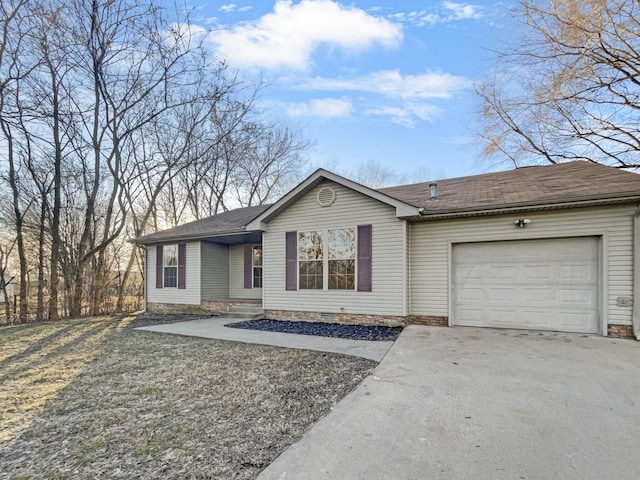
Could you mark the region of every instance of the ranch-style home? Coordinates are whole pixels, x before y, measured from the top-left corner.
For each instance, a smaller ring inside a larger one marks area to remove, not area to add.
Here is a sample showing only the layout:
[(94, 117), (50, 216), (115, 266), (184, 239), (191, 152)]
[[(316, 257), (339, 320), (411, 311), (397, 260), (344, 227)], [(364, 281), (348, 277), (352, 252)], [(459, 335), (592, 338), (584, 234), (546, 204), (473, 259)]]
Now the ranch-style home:
[(146, 249), (145, 299), (148, 311), (183, 310), (208, 310), (223, 313), (243, 305), (258, 307), (266, 318), (399, 325), (411, 323), (446, 326), (465, 326), (578, 332), (632, 338), (640, 333), (640, 290), (640, 175), (584, 161), (575, 161), (556, 165), (526, 167), (508, 171), (379, 189), (371, 189), (325, 170), (318, 170), (273, 205), (242, 208), (135, 239)]

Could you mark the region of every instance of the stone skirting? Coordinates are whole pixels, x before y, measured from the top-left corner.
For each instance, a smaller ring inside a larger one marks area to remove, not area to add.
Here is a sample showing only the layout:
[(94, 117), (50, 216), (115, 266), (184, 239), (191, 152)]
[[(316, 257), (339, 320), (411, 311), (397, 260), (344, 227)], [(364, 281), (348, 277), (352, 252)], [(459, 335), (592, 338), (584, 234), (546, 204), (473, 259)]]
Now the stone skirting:
[(234, 306), (243, 306), (262, 307), (262, 300), (229, 299), (231, 300), (203, 300), (201, 303), (201, 308), (206, 311), (221, 314), (229, 312)]
[(635, 339), (632, 325), (628, 325), (608, 324), (607, 334), (609, 337), (613, 337), (627, 339)]
[(253, 300), (233, 299), (231, 300), (205, 300), (199, 305), (168, 303), (147, 303), (146, 308), (149, 313), (205, 313), (210, 314), (212, 313), (221, 314), (229, 312), (233, 306), (262, 306), (261, 300)]
[(337, 313), (327, 313), (299, 311), (273, 310), (265, 310), (265, 317), (269, 319), (278, 320), (319, 322), (362, 325), (394, 326), (404, 326), (407, 324), (406, 317), (400, 316), (394, 316), (363, 314)]
[(446, 316), (415, 315), (410, 315), (408, 318), (408, 323), (413, 324), (431, 326), (437, 326), (448, 327), (448, 317)]
[(148, 302), (146, 305), (146, 311), (150, 313), (160, 314), (171, 313), (211, 313), (204, 310), (198, 305), (187, 304), (169, 303), (160, 303)]

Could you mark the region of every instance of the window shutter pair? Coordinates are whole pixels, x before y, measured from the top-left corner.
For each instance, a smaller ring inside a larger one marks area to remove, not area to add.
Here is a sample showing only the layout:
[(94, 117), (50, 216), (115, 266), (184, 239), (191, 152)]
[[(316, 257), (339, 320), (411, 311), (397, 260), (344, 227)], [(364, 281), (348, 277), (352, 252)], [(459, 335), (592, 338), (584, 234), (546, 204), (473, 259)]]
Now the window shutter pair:
[[(178, 246), (178, 289), (186, 289), (186, 243), (180, 243)], [(164, 272), (163, 245), (157, 245), (156, 250), (156, 288), (163, 288)]]
[[(357, 291), (368, 292), (372, 292), (372, 225), (358, 225), (357, 256)], [(286, 290), (297, 290), (297, 232), (286, 232), (286, 243), (285, 247), (286, 267)]]

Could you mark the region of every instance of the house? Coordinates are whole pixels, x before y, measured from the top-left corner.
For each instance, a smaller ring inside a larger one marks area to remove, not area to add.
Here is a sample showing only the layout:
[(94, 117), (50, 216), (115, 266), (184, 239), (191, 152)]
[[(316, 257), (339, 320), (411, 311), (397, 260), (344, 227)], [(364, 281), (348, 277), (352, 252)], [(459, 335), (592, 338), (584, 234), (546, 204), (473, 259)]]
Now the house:
[[(6, 286), (6, 289), (9, 302), (13, 301), (14, 293), (13, 278), (5, 273), (4, 277), (4, 282)], [(4, 292), (2, 288), (0, 288), (0, 304), (8, 302), (5, 297)]]
[(502, 172), (378, 189), (371, 189), (325, 170), (318, 170), (272, 205), (243, 208), (136, 239), (146, 247), (146, 305), (149, 310), (197, 308), (225, 312), (239, 303), (261, 306), (267, 318), (402, 325), (408, 323), (448, 326), (500, 327), (590, 333), (632, 338), (640, 336), (640, 302), (634, 302), (640, 287), (640, 175), (589, 162), (575, 161), (556, 165), (528, 167)]

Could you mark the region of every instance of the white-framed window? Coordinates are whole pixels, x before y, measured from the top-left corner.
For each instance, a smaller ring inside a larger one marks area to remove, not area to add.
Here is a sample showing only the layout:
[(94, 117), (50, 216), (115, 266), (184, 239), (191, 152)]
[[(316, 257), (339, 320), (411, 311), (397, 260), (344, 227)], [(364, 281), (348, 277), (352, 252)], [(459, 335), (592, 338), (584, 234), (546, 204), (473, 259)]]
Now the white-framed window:
[(329, 290), (355, 290), (356, 278), (356, 230), (353, 226), (345, 228), (305, 231), (298, 232), (298, 289)]
[(347, 290), (354, 290), (356, 281), (355, 269), (356, 261), (356, 228), (343, 228), (328, 230), (327, 260), (328, 262), (328, 289)]
[(178, 273), (178, 247), (177, 243), (172, 245), (165, 245), (163, 249), (163, 286), (168, 288), (173, 287), (177, 287)]
[(253, 288), (262, 288), (263, 282), (263, 254), (262, 245), (254, 245), (252, 248), (252, 268)]

